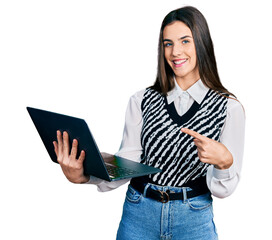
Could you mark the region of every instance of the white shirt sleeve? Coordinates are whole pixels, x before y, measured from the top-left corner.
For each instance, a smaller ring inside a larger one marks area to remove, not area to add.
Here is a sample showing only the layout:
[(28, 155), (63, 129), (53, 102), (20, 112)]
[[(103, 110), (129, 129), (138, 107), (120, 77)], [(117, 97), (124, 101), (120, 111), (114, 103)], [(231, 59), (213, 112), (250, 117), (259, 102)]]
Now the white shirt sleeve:
[(227, 114), (226, 118), (225, 123), (222, 129), (220, 138), (220, 142), (226, 146), (231, 153), (233, 157), (233, 162), (232, 166), (228, 169), (223, 170), (217, 169), (212, 165), (208, 168), (206, 179), (208, 187), (213, 195), (217, 197), (222, 198), (229, 196), (233, 193), (240, 179), (242, 163), (244, 146), (245, 130), (245, 113), (241, 103), (233, 99), (229, 99), (227, 106)]
[[(144, 90), (142, 90), (133, 95), (130, 99), (127, 107), (125, 120), (125, 124), (123, 133), (123, 137), (120, 149), (115, 155), (129, 159), (135, 161), (140, 162), (140, 158), (142, 151), (141, 143), (140, 141), (140, 137), (142, 126), (142, 119), (141, 104), (144, 92)], [(130, 181), (130, 179), (126, 179), (112, 182), (109, 182), (93, 176), (90, 176), (90, 180), (86, 184), (93, 184), (97, 185), (98, 191), (103, 192), (109, 191), (114, 189)]]
[(143, 98), (144, 90), (138, 92), (131, 97), (127, 108), (125, 121), (125, 125), (123, 133), (123, 137), (120, 149), (116, 155), (135, 161), (140, 162), (140, 157), (142, 153), (141, 137), (142, 125), (143, 123), (141, 107), (142, 100)]

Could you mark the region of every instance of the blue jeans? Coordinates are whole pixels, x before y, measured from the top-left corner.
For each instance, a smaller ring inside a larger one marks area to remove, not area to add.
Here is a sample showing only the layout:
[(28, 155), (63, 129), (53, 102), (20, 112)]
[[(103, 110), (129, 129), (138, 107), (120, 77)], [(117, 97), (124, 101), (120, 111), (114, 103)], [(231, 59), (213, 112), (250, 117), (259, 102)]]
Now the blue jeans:
[[(217, 240), (218, 238), (213, 220), (212, 199), (210, 193), (187, 199), (187, 192), (192, 189), (187, 187), (182, 188), (172, 187), (164, 187), (150, 184), (146, 184), (145, 191), (142, 195), (129, 184), (124, 205), (122, 217), (117, 234), (117, 240)], [(168, 190), (176, 192), (183, 192), (184, 200), (175, 200), (164, 203), (145, 197), (145, 192), (148, 187), (158, 190), (164, 191)]]

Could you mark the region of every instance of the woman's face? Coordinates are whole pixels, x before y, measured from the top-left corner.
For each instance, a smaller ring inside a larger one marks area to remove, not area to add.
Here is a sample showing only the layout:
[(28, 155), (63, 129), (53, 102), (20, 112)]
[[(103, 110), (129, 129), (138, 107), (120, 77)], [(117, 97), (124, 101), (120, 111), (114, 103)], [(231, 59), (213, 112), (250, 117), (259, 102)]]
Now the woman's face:
[(164, 56), (166, 60), (172, 69), (175, 75), (177, 82), (188, 80), (189, 82), (196, 81), (200, 78), (199, 75), (199, 71), (197, 66), (197, 62), (196, 51), (194, 41), (191, 30), (181, 21), (174, 21), (166, 26), (163, 31)]

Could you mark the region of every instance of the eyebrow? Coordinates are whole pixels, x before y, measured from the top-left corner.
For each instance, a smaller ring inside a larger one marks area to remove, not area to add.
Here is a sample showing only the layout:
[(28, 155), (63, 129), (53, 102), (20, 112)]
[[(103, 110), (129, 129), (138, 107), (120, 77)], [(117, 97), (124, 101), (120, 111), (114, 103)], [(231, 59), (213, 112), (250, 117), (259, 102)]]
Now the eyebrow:
[[(184, 36), (178, 39), (181, 40), (182, 40), (186, 38), (193, 38), (191, 36), (187, 35)], [(170, 39), (163, 39), (163, 42), (167, 41), (172, 42), (172, 40)]]

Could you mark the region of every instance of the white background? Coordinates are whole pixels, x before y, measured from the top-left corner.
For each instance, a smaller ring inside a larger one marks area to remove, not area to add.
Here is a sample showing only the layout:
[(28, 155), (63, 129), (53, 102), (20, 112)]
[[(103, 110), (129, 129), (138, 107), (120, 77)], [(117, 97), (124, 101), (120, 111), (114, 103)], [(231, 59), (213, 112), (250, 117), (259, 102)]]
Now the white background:
[(68, 182), (57, 164), (52, 163), (26, 110), (26, 106), (36, 107), (86, 119), (101, 150), (113, 153), (117, 151), (121, 141), (126, 107), (130, 96), (136, 92), (152, 84), (155, 78), (159, 30), (162, 19), (170, 10), (187, 5), (193, 5), (201, 11), (208, 21), (215, 48), (219, 71), (223, 85), (237, 96), (246, 109), (246, 139), (242, 179), (235, 193), (226, 199), (214, 199), (215, 220), (221, 240), (256, 239), (272, 239), (269, 220), (272, 214), (270, 193), (271, 187), (271, 114), (270, 84), (271, 78), (271, 43), (270, 24), (272, 20), (269, 1), (211, 1), (207, 0), (135, 1), (74, 1), (70, 0), (22, 1), (0, 1), (0, 75), (1, 85), (0, 104), (1, 108), (0, 141), (1, 150), (0, 181), (1, 186), (0, 209), (0, 239), (8, 240), (13, 239), (100, 239), (114, 240), (120, 219), (127, 186), (105, 193), (98, 193), (94, 185), (76, 185)]

